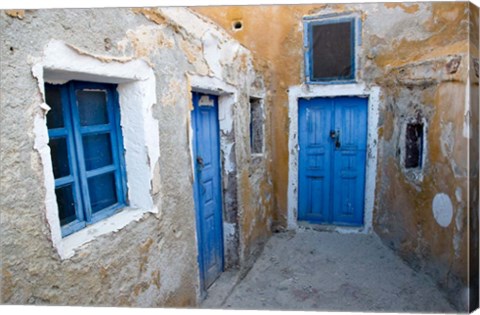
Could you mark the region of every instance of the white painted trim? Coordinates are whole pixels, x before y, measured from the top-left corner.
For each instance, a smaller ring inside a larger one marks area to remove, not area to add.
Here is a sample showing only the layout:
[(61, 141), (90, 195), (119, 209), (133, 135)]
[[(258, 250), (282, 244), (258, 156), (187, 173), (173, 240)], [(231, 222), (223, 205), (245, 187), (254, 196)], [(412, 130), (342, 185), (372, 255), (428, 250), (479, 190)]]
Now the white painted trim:
[[(37, 61), (31, 71), (37, 80), (43, 101), (39, 106), (42, 110), (36, 115), (34, 124), (35, 144), (34, 148), (39, 152), (43, 167), (44, 183), (46, 193), (45, 200), (47, 221), (50, 227), (53, 246), (56, 248), (61, 259), (67, 259), (73, 256), (77, 248), (93, 240), (101, 235), (117, 231), (132, 222), (141, 219), (143, 215), (149, 212), (156, 213), (160, 210), (153, 203), (151, 191), (155, 165), (160, 155), (159, 148), (158, 121), (153, 117), (152, 106), (156, 102), (155, 77), (152, 69), (144, 62), (140, 60), (118, 60), (89, 55), (65, 44), (60, 41), (51, 41), (45, 49), (43, 58)], [(84, 80), (107, 83), (117, 83), (118, 87), (122, 130), (124, 143), (128, 192), (129, 206), (113, 216), (89, 226), (62, 239), (55, 192), (55, 187), (46, 121), (46, 115), (50, 107), (44, 103), (45, 97), (44, 82), (61, 84), (70, 80)]]
[(194, 75), (188, 75), (192, 92), (193, 91), (207, 94), (218, 95), (226, 95), (233, 94), (236, 96), (238, 92), (236, 87), (230, 84), (226, 83), (226, 82), (215, 77)]
[[(190, 91), (214, 95), (218, 95), (218, 110), (219, 128), (221, 133), (230, 133), (233, 128), (233, 106), (238, 100), (238, 92), (235, 87), (220, 80), (214, 77), (193, 75), (189, 75)], [(228, 174), (233, 171), (233, 167), (226, 157), (230, 155), (233, 143), (227, 143), (220, 141), (220, 149), (224, 156), (222, 161), (224, 167), (223, 174)], [(189, 136), (190, 142), (189, 146), (192, 162), (191, 167), (192, 175), (195, 172), (193, 142), (193, 138), (194, 134), (191, 125), (191, 113), (190, 118)], [(191, 109), (193, 111), (193, 103)]]
[(358, 229), (337, 227), (336, 231), (347, 233), (355, 232), (368, 233), (372, 230), (373, 213), (376, 178), (378, 131), (378, 121), (380, 101), (380, 88), (376, 87), (368, 87), (363, 84), (343, 84), (341, 85), (307, 85), (293, 86), (289, 88), (289, 141), (288, 145), (289, 153), (287, 226), (288, 229), (297, 229), (298, 191), (298, 98), (304, 98), (349, 96), (364, 96), (368, 97), (367, 155), (366, 161), (364, 215), (364, 226)]

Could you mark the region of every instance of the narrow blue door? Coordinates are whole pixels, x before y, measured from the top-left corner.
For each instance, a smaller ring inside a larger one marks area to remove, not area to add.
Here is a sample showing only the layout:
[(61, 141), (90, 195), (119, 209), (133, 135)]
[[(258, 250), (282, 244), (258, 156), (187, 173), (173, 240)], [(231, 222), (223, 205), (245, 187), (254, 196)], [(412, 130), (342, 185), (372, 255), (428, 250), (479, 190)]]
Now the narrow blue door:
[(299, 99), (299, 166), (298, 219), (314, 223), (353, 226), (363, 226), (365, 174), (367, 127), (367, 99), (355, 97)]
[(217, 96), (201, 94), (193, 91), (192, 96), (194, 108), (192, 115), (192, 127), (194, 131), (195, 186), (194, 184), (195, 196), (196, 219), (198, 247), (199, 255), (198, 254), (201, 283), (203, 289), (207, 289), (218, 277), (223, 270), (223, 244), (222, 221), (222, 207), (219, 154), (218, 98)]

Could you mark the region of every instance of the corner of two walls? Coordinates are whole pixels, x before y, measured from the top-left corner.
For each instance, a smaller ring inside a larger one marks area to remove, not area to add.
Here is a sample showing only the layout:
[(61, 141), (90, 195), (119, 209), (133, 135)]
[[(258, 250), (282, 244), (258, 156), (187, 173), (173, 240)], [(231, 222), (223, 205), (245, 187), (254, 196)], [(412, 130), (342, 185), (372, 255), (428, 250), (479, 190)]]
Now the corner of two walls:
[[(21, 17), (2, 11), (0, 21), (3, 31), (1, 53), (10, 70), (2, 72), (2, 87), (13, 92), (2, 98), (2, 123), (11, 127), (2, 129), (2, 169), (8, 170), (2, 178), (2, 251), (10, 254), (2, 258), (2, 303), (29, 304), (140, 306), (193, 306), (198, 303), (199, 289), (193, 193), (193, 178), (189, 136), (191, 103), (189, 75), (213, 77), (238, 90), (238, 99), (234, 105), (235, 143), (234, 158), (238, 166), (238, 207), (246, 207), (238, 213), (240, 224), (249, 226), (241, 230), (239, 252), (244, 255), (253, 254), (258, 239), (264, 239), (269, 230), (269, 222), (264, 213), (271, 214), (272, 202), (256, 197), (269, 195), (271, 189), (268, 177), (268, 148), (263, 160), (253, 174), (249, 174), (249, 112), (248, 99), (251, 92), (261, 97), (265, 94), (261, 76), (252, 69), (251, 55), (216, 26), (185, 9), (108, 9), (42, 10), (25, 11)], [(146, 213), (140, 218), (117, 231), (99, 236), (77, 249), (72, 257), (62, 261), (52, 244), (51, 233), (45, 217), (45, 188), (37, 183), (43, 183), (44, 171), (38, 152), (33, 150), (35, 138), (34, 132), (24, 132), (34, 128), (34, 116), (40, 112), (41, 94), (31, 68), (41, 57), (46, 46), (52, 39), (66, 43), (79, 54), (106, 63), (119, 63), (139, 59), (143, 60), (152, 68), (155, 75), (156, 103), (147, 110), (158, 123), (158, 129), (149, 131), (158, 133), (160, 153), (157, 161), (148, 161), (153, 168), (150, 194), (159, 213)], [(103, 14), (103, 19), (93, 19), (92, 15)], [(222, 55), (218, 58), (218, 46)]]
[[(265, 90), (264, 78), (266, 74), (261, 74), (256, 70), (250, 53), (248, 52), (249, 59), (244, 70), (248, 80), (243, 88), (246, 92), (239, 96), (238, 102), (234, 109), (234, 124), (235, 142), (234, 146), (236, 161), (236, 191), (238, 215), (239, 242), (238, 255), (238, 264), (241, 273), (247, 272), (261, 251), (271, 232), (271, 218), (273, 213), (272, 186), (269, 167), (271, 158), (270, 147), (269, 121), (270, 109), (266, 104), (268, 96)], [(261, 102), (263, 121), (263, 153), (253, 153), (250, 142), (250, 124), (252, 119), (251, 102), (253, 97)]]
[[(469, 46), (468, 11), (465, 3), (449, 4), (434, 4), (427, 4), (408, 24), (416, 24), (422, 31), (417, 33), (418, 38), (409, 38), (399, 32), (391, 34), (390, 38), (379, 38), (373, 35), (369, 40), (371, 47), (376, 47), (373, 53), (378, 73), (375, 80), (382, 88), (385, 98), (379, 126), (379, 155), (376, 198), (374, 217), (374, 230), (388, 246), (394, 250), (415, 269), (429, 274), (446, 293), (450, 300), (460, 310), (466, 310), (468, 303), (468, 261), (469, 216), (472, 210), (469, 200), (469, 192), (472, 187), (469, 183), (468, 147), (472, 123), (469, 108)], [(419, 170), (406, 169), (404, 162), (405, 138), (405, 124), (411, 121), (424, 123), (424, 162)]]
[[(231, 112), (231, 130), (221, 130), (221, 138), (222, 154), (229, 154), (221, 159), (226, 163), (223, 167), (224, 219), (224, 237), (226, 248), (226, 268), (235, 268), (239, 267), (242, 272), (249, 269), (262, 249), (271, 231), (271, 218), (273, 211), (272, 188), (269, 165), (271, 155), (269, 143), (269, 109), (266, 105), (266, 75), (258, 70), (256, 66), (257, 62), (250, 52), (239, 43), (231, 38), (225, 31), (202, 15), (197, 16), (216, 31), (210, 29), (204, 34), (211, 33), (219, 37), (218, 44), (211, 42), (202, 44), (206, 62), (210, 64), (220, 63), (222, 69), (209, 66), (214, 75), (233, 89), (235, 97)], [(263, 102), (264, 149), (262, 154), (252, 154), (250, 141), (251, 106), (251, 97)], [(211, 49), (207, 47), (218, 47), (218, 51)]]

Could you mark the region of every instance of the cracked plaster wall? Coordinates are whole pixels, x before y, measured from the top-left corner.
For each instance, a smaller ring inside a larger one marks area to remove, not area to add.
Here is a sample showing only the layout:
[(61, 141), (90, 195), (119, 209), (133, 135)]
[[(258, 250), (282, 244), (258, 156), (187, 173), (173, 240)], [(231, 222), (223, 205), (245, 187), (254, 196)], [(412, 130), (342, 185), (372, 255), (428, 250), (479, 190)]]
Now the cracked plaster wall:
[[(471, 121), (465, 119), (469, 112), (468, 103), (475, 107), (474, 98), (478, 99), (478, 77), (470, 71), (470, 87), (468, 82), (469, 66), (473, 69), (472, 55), (478, 60), (478, 8), (465, 2), (455, 3), (423, 3), (326, 4), (282, 6), (207, 7), (194, 9), (210, 17), (253, 52), (259, 70), (273, 74), (267, 82), (268, 98), (272, 113), (271, 124), (273, 156), (272, 175), (274, 186), (275, 224), (281, 228), (287, 225), (288, 148), (288, 88), (304, 83), (302, 18), (307, 15), (319, 15), (333, 13), (358, 13), (362, 21), (361, 45), (358, 50), (357, 78), (359, 83), (381, 89), (378, 132), (378, 160), (373, 224), (375, 232), (392, 248), (415, 269), (428, 273), (446, 292), (450, 300), (461, 310), (466, 310), (468, 289), (467, 261), (468, 257), (468, 216), (475, 219), (478, 202), (478, 145), (470, 139), (478, 139), (478, 109), (470, 111)], [(426, 145), (423, 168), (418, 170), (405, 169), (403, 165), (404, 129), (407, 122), (424, 122)], [(449, 217), (441, 211), (449, 211), (443, 202), (433, 204), (435, 196), (445, 193), (452, 205), (451, 221), (445, 228), (437, 223), (434, 211), (442, 220)], [(472, 164), (468, 164), (468, 143), (471, 147)], [(243, 22), (240, 30), (231, 27), (237, 21)], [(470, 224), (471, 232), (478, 233), (477, 224)], [(467, 179), (469, 170), (473, 173), (470, 184)], [(469, 41), (469, 23), (477, 33), (471, 32)]]
[[(122, 9), (20, 10), (0, 12), (1, 46), (1, 173), (1, 293), (1, 302), (9, 304), (101, 305), (108, 306), (193, 306), (198, 302), (199, 292), (191, 151), (190, 145), (191, 75), (218, 80), (233, 90), (235, 95), (232, 111), (232, 135), (222, 137), (231, 139), (229, 156), (224, 158), (224, 191), (236, 198), (226, 209), (241, 209), (230, 219), (245, 227), (238, 231), (237, 263), (241, 266), (250, 260), (247, 256), (269, 235), (271, 210), (271, 182), (268, 175), (268, 149), (253, 173), (249, 172), (250, 158), (248, 130), (249, 109), (248, 101), (251, 94), (262, 97), (265, 92), (262, 78), (253, 68), (251, 54), (217, 26), (187, 9), (178, 8)], [(39, 105), (43, 102), (37, 81), (32, 74), (32, 66), (41, 59), (46, 45), (52, 40), (61, 41), (105, 63), (141, 59), (148, 63), (155, 74), (156, 103), (152, 106), (152, 115), (157, 120), (160, 151), (159, 161), (149, 161), (154, 167), (150, 193), (159, 213), (145, 213), (142, 218), (113, 233), (102, 235), (77, 249), (72, 257), (62, 260), (53, 246), (45, 212), (44, 168), (38, 152), (34, 150), (35, 135), (33, 131), (35, 116), (45, 114)], [(233, 168), (235, 172), (225, 184), (225, 177)]]

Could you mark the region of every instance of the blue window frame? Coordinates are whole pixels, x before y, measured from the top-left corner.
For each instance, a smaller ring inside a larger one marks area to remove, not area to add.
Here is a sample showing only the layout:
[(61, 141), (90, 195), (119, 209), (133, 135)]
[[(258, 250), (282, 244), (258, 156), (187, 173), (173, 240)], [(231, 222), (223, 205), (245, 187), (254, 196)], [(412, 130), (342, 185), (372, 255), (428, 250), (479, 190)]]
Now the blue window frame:
[(113, 214), (127, 204), (126, 193), (126, 175), (120, 122), (118, 97), (115, 85), (76, 81), (71, 81), (62, 85), (45, 84), (46, 103), (52, 108), (47, 115), (47, 124), (55, 185), (55, 190), (62, 233), (64, 237)]
[(305, 66), (305, 75), (307, 83), (317, 84), (342, 83), (350, 83), (355, 82), (355, 58), (356, 54), (355, 35), (355, 24), (356, 19), (353, 17), (333, 17), (322, 19), (304, 19), (304, 26)]

